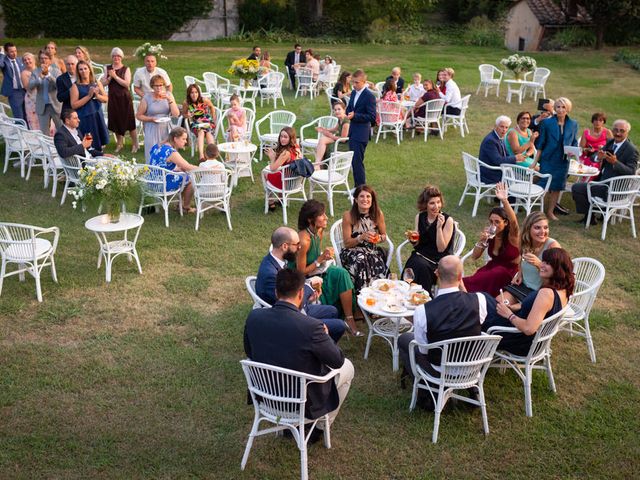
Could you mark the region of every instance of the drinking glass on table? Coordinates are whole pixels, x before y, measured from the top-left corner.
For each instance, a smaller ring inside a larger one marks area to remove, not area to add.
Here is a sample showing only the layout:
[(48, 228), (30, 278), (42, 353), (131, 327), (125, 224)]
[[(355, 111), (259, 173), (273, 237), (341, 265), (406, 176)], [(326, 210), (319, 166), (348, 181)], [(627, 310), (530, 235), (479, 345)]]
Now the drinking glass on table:
[(406, 268), (403, 273), (403, 280), (409, 284), (411, 287), (411, 283), (415, 280), (415, 276), (414, 271), (410, 268)]

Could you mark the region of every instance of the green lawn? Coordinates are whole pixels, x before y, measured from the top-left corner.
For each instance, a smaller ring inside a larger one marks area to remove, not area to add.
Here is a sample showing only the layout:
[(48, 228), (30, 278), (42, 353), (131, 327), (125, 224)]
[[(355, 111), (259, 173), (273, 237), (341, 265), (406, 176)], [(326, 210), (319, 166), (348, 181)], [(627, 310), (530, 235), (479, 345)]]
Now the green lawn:
[[(254, 273), (269, 244), (269, 233), (282, 222), (281, 211), (264, 216), (262, 185), (243, 179), (232, 195), (232, 233), (227, 230), (224, 215), (208, 213), (195, 233), (193, 216), (172, 216), (167, 230), (160, 215), (146, 216), (138, 244), (144, 275), (122, 259), (115, 263), (112, 284), (104, 284), (104, 270), (96, 270), (97, 241), (82, 225), (94, 212), (73, 211), (69, 201), (61, 208), (42, 187), (40, 171), (25, 183), (14, 168), (0, 178), (0, 220), (61, 227), (61, 238), (56, 258), (60, 283), (55, 285), (45, 272), (43, 304), (37, 304), (33, 281), (5, 280), (0, 301), (0, 478), (166, 478), (269, 479), (298, 478), (300, 457), (292, 442), (267, 436), (256, 440), (245, 473), (238, 469), (254, 410), (245, 404), (245, 383), (238, 361), (243, 358), (242, 329), (251, 304), (243, 280)], [(491, 434), (483, 437), (479, 412), (460, 409), (443, 414), (438, 445), (430, 443), (434, 415), (420, 411), (408, 413), (410, 393), (399, 389), (398, 376), (391, 371), (391, 351), (379, 340), (374, 341), (369, 360), (363, 360), (364, 340), (345, 338), (339, 344), (357, 368), (354, 384), (332, 431), (332, 450), (313, 445), (308, 453), (311, 479), (529, 478), (637, 477), (640, 453), (638, 440), (640, 391), (638, 312), (640, 305), (639, 242), (631, 237), (628, 222), (610, 227), (606, 242), (599, 241), (600, 228), (579, 229), (576, 214), (552, 225), (552, 235), (575, 256), (593, 256), (603, 262), (608, 272), (591, 318), (598, 363), (590, 364), (584, 341), (561, 334), (554, 342), (554, 370), (558, 392), (555, 396), (547, 388), (545, 375), (535, 375), (533, 386), (534, 418), (525, 418), (521, 381), (512, 373), (489, 372), (485, 385)], [(536, 107), (529, 98), (522, 106), (504, 103), (505, 90), (499, 98), (472, 95), (468, 118), (471, 134), (464, 138), (451, 129), (443, 141), (407, 138), (399, 148), (391, 138), (368, 146), (366, 161), (368, 180), (378, 192), (391, 237), (399, 243), (403, 231), (413, 224), (416, 195), (427, 182), (440, 185), (446, 195), (446, 211), (458, 220), (471, 245), (484, 223), (490, 206), (483, 203), (475, 220), (470, 217), (471, 201), (456, 206), (464, 184), (461, 150), (477, 155), (480, 142), (498, 116)], [(550, 97), (567, 96), (574, 102), (573, 116), (584, 129), (594, 111), (605, 110), (611, 121), (622, 116), (634, 126), (630, 137), (640, 144), (640, 74), (612, 60), (614, 50), (535, 54), (538, 64), (552, 69), (547, 91)], [(407, 80), (415, 70), (432, 77), (440, 66), (453, 66), (463, 94), (476, 92), (479, 63), (497, 64), (507, 51), (465, 47), (332, 45), (319, 47), (320, 54), (331, 53), (345, 69), (365, 68), (371, 80), (382, 81), (392, 66), (401, 65)], [(183, 75), (213, 71), (224, 73), (233, 58), (247, 55), (252, 45), (228, 42), (165, 44), (168, 59), (161, 62), (175, 83), (178, 100), (184, 97)], [(287, 107), (298, 115), (297, 127), (329, 111), (325, 97), (297, 100), (286, 90)], [(86, 42), (95, 61), (106, 62), (115, 42)], [(290, 45), (262, 45), (281, 63)], [(41, 41), (17, 41), (20, 52), (36, 50)], [(118, 43), (129, 56), (138, 42), (122, 41)], [(59, 50), (68, 54), (77, 41), (60, 41)], [(346, 198), (337, 198), (336, 213), (347, 209)], [(299, 204), (293, 204), (289, 225), (295, 225)], [(562, 204), (574, 207), (568, 194)], [(258, 108), (258, 119), (269, 110)]]

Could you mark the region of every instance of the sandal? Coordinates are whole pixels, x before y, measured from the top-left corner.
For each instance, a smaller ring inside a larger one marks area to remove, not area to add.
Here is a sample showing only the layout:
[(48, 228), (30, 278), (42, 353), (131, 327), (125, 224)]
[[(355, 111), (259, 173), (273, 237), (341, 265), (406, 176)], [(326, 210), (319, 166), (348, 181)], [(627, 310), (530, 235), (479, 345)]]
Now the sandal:
[[(361, 332), (353, 329), (346, 320), (344, 321), (346, 329), (349, 333), (352, 336), (357, 338), (358, 337), (362, 337), (365, 335)], [(348, 316), (345, 318), (353, 320), (353, 316)]]

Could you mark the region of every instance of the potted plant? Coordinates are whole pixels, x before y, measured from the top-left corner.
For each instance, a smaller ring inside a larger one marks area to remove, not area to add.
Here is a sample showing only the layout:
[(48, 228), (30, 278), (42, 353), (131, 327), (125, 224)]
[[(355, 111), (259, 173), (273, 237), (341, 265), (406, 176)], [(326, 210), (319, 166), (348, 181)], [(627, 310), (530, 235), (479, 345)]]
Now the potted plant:
[(231, 67), (228, 69), (228, 73), (239, 78), (243, 79), (246, 86), (252, 80), (256, 78), (259, 72), (260, 68), (258, 60), (251, 60), (243, 58), (233, 61)]
[(500, 63), (513, 73), (515, 78), (518, 80), (523, 80), (526, 73), (534, 70), (537, 66), (536, 60), (531, 57), (517, 54), (513, 54), (508, 57), (502, 59)]

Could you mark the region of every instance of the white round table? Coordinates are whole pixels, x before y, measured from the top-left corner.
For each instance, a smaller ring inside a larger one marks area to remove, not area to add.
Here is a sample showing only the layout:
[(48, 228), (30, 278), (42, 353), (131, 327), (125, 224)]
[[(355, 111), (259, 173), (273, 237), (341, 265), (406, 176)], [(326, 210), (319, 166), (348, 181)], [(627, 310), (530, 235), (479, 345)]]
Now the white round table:
[(239, 141), (237, 142), (226, 142), (218, 145), (219, 151), (225, 153), (226, 157), (223, 163), (232, 170), (232, 174), (233, 186), (237, 186), (239, 177), (250, 177), (253, 183), (252, 160), (258, 146), (247, 141)]
[[(400, 334), (413, 330), (412, 320), (416, 308), (405, 308), (404, 303), (410, 293), (409, 286), (406, 282), (401, 281), (383, 280), (395, 286), (389, 292), (385, 293), (374, 288), (362, 289), (357, 301), (358, 305), (362, 311), (368, 326), (369, 330), (364, 356), (367, 359), (373, 337), (381, 337), (390, 345), (392, 353), (392, 366), (394, 371), (399, 370), (399, 358), (398, 339)], [(402, 304), (402, 311), (389, 311), (388, 304)], [(367, 298), (375, 298), (376, 302), (372, 305), (367, 305)], [(380, 317), (374, 319), (370, 316)]]
[[(105, 214), (94, 217), (85, 222), (85, 228), (95, 233), (100, 246), (97, 268), (100, 268), (103, 257), (105, 261), (106, 275), (106, 282), (111, 282), (111, 269), (113, 261), (116, 257), (123, 254), (127, 255), (129, 262), (135, 259), (140, 275), (142, 271), (136, 247), (137, 241), (141, 226), (144, 222), (144, 218), (140, 215), (129, 213), (121, 213), (120, 220), (116, 223), (110, 223), (109, 216)], [(123, 239), (119, 240), (110, 240), (106, 236), (124, 232)], [(128, 230), (135, 230), (133, 241), (128, 239)]]
[(518, 96), (519, 102), (521, 105), (523, 94), (523, 90), (527, 82), (523, 80), (511, 79), (507, 79), (503, 81), (507, 86), (507, 94), (506, 101), (511, 104), (511, 98), (514, 94)]

